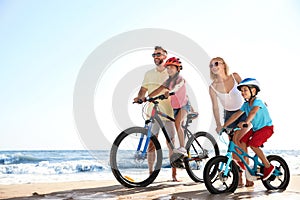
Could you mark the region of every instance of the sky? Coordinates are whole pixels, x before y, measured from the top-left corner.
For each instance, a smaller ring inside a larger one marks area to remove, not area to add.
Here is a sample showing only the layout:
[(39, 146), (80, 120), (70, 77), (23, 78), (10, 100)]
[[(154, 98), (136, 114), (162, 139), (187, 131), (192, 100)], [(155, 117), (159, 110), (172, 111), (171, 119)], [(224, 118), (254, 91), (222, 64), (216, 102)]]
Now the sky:
[[(62, 150), (85, 149), (86, 146), (78, 132), (74, 118), (73, 103), (74, 88), (82, 66), (95, 49), (113, 37), (128, 31), (150, 28), (170, 30), (186, 36), (203, 48), (210, 57), (222, 56), (229, 66), (231, 72), (238, 72), (241, 77), (256, 77), (263, 87), (259, 97), (266, 101), (275, 127), (275, 133), (265, 146), (270, 149), (299, 149), (297, 127), (299, 110), (297, 90), (299, 83), (298, 71), (299, 63), (297, 59), (300, 51), (300, 3), (296, 0), (259, 0), (244, 1), (230, 0), (226, 1), (216, 0), (162, 1), (114, 0), (110, 1), (84, 0), (43, 0), (0, 0), (0, 113), (0, 150)], [(137, 52), (139, 58), (121, 58), (111, 64), (112, 73), (107, 69), (105, 78), (117, 84), (121, 76), (113, 76), (122, 66), (129, 70), (133, 67), (152, 63), (151, 50)], [(120, 131), (114, 123), (113, 116), (107, 115), (106, 119), (101, 118), (103, 112), (111, 112), (111, 105), (107, 102), (96, 101), (101, 95), (98, 91), (95, 95), (95, 111), (99, 125), (109, 136), (110, 126), (114, 132)], [(199, 94), (202, 100), (198, 102), (201, 118), (199, 128), (208, 129), (207, 123), (212, 119), (211, 105), (206, 85), (199, 83), (202, 90)], [(101, 81), (97, 87), (106, 91), (116, 88)], [(190, 83), (197, 84), (194, 77), (183, 71), (183, 74)], [(131, 113), (130, 117), (137, 120), (136, 116)], [(133, 97), (138, 88), (134, 88), (132, 95)], [(143, 74), (137, 81), (141, 82)], [(108, 106), (101, 108), (106, 102)], [(112, 94), (108, 93), (110, 99)]]

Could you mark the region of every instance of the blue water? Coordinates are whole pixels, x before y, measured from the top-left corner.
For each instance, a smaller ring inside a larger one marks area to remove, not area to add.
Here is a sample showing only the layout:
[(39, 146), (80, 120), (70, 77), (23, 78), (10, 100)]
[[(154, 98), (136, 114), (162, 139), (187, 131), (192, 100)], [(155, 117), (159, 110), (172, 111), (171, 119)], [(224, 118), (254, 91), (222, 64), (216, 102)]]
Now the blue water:
[[(109, 166), (109, 151), (95, 151), (91, 152), (83, 150), (69, 151), (46, 151), (0, 151), (0, 184), (7, 184), (26, 183), (41, 182), (64, 181), (96, 180), (101, 180), (105, 179), (107, 180), (114, 179)], [(288, 163), (291, 173), (299, 175), (300, 173), (300, 150), (277, 150), (273, 151), (265, 151), (266, 154), (276, 154), (282, 156)], [(163, 167), (168, 169), (169, 165), (169, 161), (167, 156), (167, 152), (163, 152), (164, 156)]]

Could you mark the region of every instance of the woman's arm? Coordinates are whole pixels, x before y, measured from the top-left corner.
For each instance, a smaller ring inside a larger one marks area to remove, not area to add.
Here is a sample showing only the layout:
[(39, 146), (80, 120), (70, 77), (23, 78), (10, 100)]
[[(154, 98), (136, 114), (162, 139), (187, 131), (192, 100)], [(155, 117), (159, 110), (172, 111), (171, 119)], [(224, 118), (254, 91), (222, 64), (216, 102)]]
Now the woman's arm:
[(230, 125), (231, 124), (241, 116), (244, 112), (245, 111), (239, 110), (233, 114), (224, 124), (223, 127), (226, 127)]
[(234, 79), (238, 82), (236, 83), (240, 83), (242, 80), (239, 74), (235, 72), (234, 74), (233, 72)]
[(219, 128), (220, 130), (222, 126), (221, 127), (220, 114), (217, 98), (217, 96), (215, 92), (211, 87), (210, 85), (209, 89), (209, 93), (211, 98), (213, 113), (215, 119), (216, 125), (217, 126), (216, 130), (218, 133)]

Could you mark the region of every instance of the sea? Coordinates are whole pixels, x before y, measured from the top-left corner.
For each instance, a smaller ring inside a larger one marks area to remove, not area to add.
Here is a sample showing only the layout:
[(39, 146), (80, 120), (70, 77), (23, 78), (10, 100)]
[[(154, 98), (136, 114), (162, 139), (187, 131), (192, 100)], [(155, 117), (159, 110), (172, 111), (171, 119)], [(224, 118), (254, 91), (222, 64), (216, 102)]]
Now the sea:
[[(104, 180), (112, 180), (114, 177), (111, 171), (109, 163), (109, 150), (98, 151), (78, 150), (55, 150), (51, 151), (47, 150), (37, 150), (31, 151), (28, 150), (24, 151), (0, 151), (0, 184), (24, 184), (31, 183), (54, 182), (80, 181), (97, 180), (99, 181)], [(300, 150), (265, 150), (265, 154), (269, 155), (272, 154), (279, 155), (285, 159), (288, 164), (290, 171), (292, 175), (300, 175)], [(169, 165), (168, 152), (163, 152), (164, 157), (163, 164), (163, 168), (159, 175), (160, 176), (170, 176), (170, 172), (167, 172), (170, 167)]]

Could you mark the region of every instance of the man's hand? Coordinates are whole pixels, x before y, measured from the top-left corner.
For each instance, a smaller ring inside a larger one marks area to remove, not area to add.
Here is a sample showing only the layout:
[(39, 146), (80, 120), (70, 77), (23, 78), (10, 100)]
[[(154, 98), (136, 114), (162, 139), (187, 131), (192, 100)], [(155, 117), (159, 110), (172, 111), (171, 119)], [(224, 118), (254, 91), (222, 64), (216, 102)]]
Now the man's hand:
[(138, 103), (140, 103), (140, 101), (145, 102), (145, 97), (140, 97), (142, 98), (136, 97), (135, 97), (133, 101), (133, 102)]

